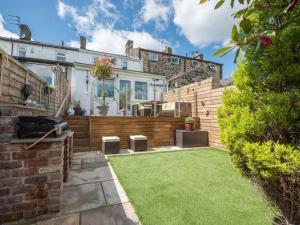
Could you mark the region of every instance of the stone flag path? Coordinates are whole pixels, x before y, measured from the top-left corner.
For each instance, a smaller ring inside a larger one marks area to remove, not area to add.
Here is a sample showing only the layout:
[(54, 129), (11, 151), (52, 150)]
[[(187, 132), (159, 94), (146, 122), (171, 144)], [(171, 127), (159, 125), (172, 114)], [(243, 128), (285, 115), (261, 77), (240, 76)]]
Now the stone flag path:
[(134, 211), (124, 191), (112, 169), (101, 152), (82, 152), (78, 153), (75, 153), (72, 162), (72, 168), (69, 172), (68, 182), (64, 183), (62, 206), (62, 215), (58, 217), (47, 220), (37, 222), (36, 225), (136, 225), (140, 224), (139, 220)]

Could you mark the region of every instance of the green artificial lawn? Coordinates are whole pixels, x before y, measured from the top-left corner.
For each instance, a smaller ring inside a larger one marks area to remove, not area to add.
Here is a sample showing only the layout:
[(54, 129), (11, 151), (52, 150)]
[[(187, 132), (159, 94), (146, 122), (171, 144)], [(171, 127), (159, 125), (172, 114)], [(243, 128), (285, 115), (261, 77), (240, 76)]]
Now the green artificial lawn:
[(271, 225), (274, 217), (275, 213), (262, 196), (261, 192), (247, 179), (241, 176), (235, 168), (231, 164), (226, 152), (211, 148), (202, 148), (202, 149), (144, 154), (138, 154), (122, 156), (112, 156), (108, 158), (111, 163), (137, 214), (143, 225), (194, 225), (198, 224), (205, 225)]

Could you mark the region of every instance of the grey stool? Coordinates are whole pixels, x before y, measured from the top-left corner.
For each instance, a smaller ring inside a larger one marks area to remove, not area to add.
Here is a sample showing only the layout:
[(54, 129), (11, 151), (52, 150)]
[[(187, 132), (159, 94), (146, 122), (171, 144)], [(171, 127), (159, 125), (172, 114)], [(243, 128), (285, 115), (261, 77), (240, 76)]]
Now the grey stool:
[(112, 154), (119, 153), (120, 147), (120, 138), (116, 136), (103, 136), (102, 139), (102, 151), (106, 154)]
[(147, 137), (143, 135), (132, 135), (129, 137), (130, 141), (130, 149), (132, 149), (134, 151), (147, 151)]

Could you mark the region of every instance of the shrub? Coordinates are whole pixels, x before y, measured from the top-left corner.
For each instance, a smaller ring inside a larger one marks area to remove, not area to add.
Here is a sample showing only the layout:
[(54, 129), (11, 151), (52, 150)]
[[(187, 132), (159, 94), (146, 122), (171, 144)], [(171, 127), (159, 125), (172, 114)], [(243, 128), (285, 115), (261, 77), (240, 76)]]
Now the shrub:
[[(273, 17), (277, 20), (276, 34), (272, 35), (272, 45), (258, 45), (254, 43), (247, 44), (241, 48), (245, 51), (245, 60), (238, 65), (233, 77), (235, 87), (224, 91), (223, 105), (218, 112), (218, 119), (221, 130), (221, 137), (228, 150), (234, 165), (244, 174), (259, 182), (265, 190), (268, 197), (280, 210), (283, 216), (285, 224), (300, 224), (300, 63), (300, 45), (299, 41), (300, 33), (300, 27), (299, 23), (300, 13), (298, 6), (288, 14), (280, 14)], [(255, 31), (262, 31), (271, 27), (269, 16), (265, 8), (256, 8), (249, 19)], [(282, 2), (274, 0), (274, 4)]]
[(186, 119), (185, 117), (185, 122), (186, 124), (190, 124), (195, 122), (195, 119), (192, 117), (187, 117)]

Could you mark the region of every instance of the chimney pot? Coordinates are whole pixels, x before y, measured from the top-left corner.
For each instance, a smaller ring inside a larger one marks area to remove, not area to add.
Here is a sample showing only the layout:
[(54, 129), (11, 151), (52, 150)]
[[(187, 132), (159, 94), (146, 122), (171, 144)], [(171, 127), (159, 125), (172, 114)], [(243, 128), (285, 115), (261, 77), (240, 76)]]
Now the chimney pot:
[(84, 36), (80, 36), (80, 48), (82, 49), (86, 49), (86, 44), (87, 40), (86, 42), (86, 37)]
[(163, 52), (165, 53), (172, 54), (172, 48), (167, 46), (166, 46)]
[(28, 25), (24, 24), (20, 24), (19, 29), (20, 27), (20, 39), (31, 41), (31, 31)]

